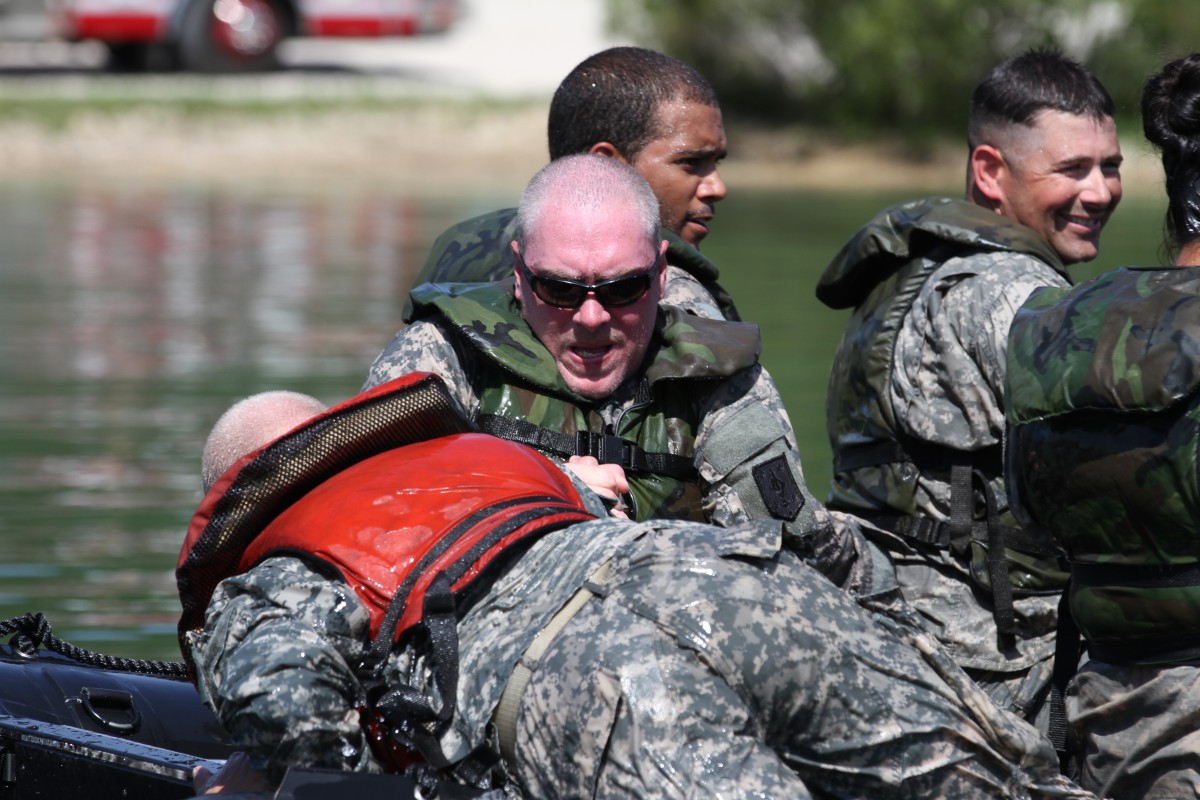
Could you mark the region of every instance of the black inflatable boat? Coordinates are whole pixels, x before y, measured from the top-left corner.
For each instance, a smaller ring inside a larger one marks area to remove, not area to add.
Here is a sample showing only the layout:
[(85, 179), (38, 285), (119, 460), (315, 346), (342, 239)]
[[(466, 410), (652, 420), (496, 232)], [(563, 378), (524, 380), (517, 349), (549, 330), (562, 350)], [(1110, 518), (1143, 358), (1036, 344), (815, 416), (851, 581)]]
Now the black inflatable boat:
[[(0, 799), (33, 798), (104, 800), (169, 800), (194, 797), (191, 776), (196, 765), (217, 771), (232, 750), (216, 720), (188, 680), (182, 663), (126, 659), (90, 652), (56, 639), (42, 615), (29, 615), (0, 623)], [(336, 798), (406, 800), (419, 797), (412, 782), (394, 775), (355, 775), (323, 770), (293, 770), (274, 793), (219, 795), (230, 800), (324, 800)], [(442, 794), (444, 800), (480, 795), (455, 786)]]

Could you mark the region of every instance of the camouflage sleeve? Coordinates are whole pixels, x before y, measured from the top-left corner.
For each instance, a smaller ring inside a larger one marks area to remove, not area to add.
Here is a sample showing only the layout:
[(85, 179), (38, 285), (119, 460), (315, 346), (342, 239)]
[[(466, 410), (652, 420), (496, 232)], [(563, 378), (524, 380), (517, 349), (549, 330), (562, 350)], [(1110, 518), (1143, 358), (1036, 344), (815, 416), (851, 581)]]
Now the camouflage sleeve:
[(995, 252), (948, 260), (928, 281), (898, 333), (896, 347), (896, 371), (891, 385), (898, 426), (919, 439), (961, 450), (972, 450), (999, 443), (1004, 427), (1003, 392), (1008, 331), (1017, 309), (1034, 289), (1049, 285), (1066, 285), (1063, 278), (1037, 258), (1013, 252)]
[(838, 585), (857, 594), (872, 594), (892, 590), (895, 575), (853, 521), (832, 517), (806, 487), (792, 425), (772, 378), (759, 364), (727, 380), (710, 398), (696, 437), (697, 464), (704, 489), (704, 510), (707, 521), (726, 528), (750, 520), (775, 520), (783, 522), (791, 545), (808, 557), (810, 563)]
[(297, 558), (271, 558), (247, 572), (220, 583), (207, 610), (204, 632), (192, 644), (202, 692), (236, 747), (250, 755), (252, 764), (278, 782), (289, 765), (359, 771), (379, 771), (360, 728), (355, 704), (359, 686), (350, 665), (360, 661), (368, 635), (369, 616), (351, 589), (342, 582), (319, 575)]
[(676, 266), (668, 265), (666, 288), (661, 302), (666, 305), (678, 307), (697, 316), (712, 319), (725, 319), (714, 297), (703, 284), (686, 271)]
[(467, 376), (463, 362), (449, 338), (439, 325), (431, 321), (418, 320), (401, 329), (383, 350), (372, 365), (362, 389), (364, 390), (415, 371), (427, 371), (441, 376), (462, 406), (469, 412), (476, 407), (478, 399)]

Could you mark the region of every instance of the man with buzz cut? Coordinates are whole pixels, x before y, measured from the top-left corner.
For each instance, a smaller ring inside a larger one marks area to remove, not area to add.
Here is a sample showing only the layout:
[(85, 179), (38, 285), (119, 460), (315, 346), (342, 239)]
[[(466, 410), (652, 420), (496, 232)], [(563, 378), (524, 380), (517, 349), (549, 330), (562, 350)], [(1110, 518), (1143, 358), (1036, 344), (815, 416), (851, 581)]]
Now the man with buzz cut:
[(854, 309), (833, 363), (826, 412), (835, 470), (828, 506), (863, 517), (898, 534), (888, 545), (905, 597), (921, 612), (953, 657), (1001, 705), (1042, 724), (1053, 659), (1056, 612), (1065, 572), (1052, 544), (1018, 528), (1007, 510), (1001, 457), (1005, 415), (1003, 390), (1008, 329), (1017, 309), (1037, 287), (1068, 285), (1067, 265), (1096, 258), (1102, 229), (1120, 200), (1120, 153), (1111, 98), (1091, 71), (1055, 50), (1036, 49), (1011, 58), (994, 68), (973, 91), (969, 121), (966, 199), (927, 198), (885, 209), (850, 239), (821, 275), (816, 295), (830, 307)]
[[(856, 523), (828, 513), (806, 488), (792, 425), (772, 378), (759, 362), (760, 340), (757, 325), (697, 316), (665, 302), (667, 241), (660, 236), (659, 203), (645, 179), (620, 160), (586, 153), (556, 159), (539, 171), (523, 191), (508, 254), (510, 280), (485, 283), (426, 283), (412, 290), (413, 318), (375, 358), (363, 390), (413, 372), (431, 372), (442, 377), (481, 431), (528, 445), (572, 467), (588, 485), (621, 496), (620, 510), (632, 519), (688, 519), (728, 526), (755, 519), (779, 521), (832, 580), (846, 588), (863, 589), (860, 580), (890, 582), (891, 567), (882, 553), (866, 544)], [(612, 484), (606, 484), (600, 468), (611, 470)]]
[[(718, 269), (698, 249), (714, 218), (714, 205), (727, 195), (717, 168), (727, 148), (721, 110), (714, 90), (698, 71), (675, 58), (640, 47), (615, 47), (594, 54), (579, 64), (563, 79), (552, 99), (547, 127), (550, 159), (589, 153), (614, 158), (630, 165), (649, 183), (658, 200), (662, 237), (668, 241), (666, 302), (703, 317), (739, 319), (731, 298), (718, 282)], [(507, 245), (513, 238), (516, 208), (505, 208), (460, 222), (442, 233), (434, 244), (415, 282), (483, 282), (508, 278), (513, 271)]]

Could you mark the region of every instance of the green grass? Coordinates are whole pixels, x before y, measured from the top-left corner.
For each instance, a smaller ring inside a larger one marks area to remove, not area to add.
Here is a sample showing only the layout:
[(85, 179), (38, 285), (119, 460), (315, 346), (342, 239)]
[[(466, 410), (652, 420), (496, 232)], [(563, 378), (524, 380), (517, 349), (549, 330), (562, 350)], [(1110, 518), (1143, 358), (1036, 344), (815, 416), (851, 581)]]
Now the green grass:
[[(181, 74), (129, 76), (90, 76), (86, 83), (55, 79), (22, 80), (0, 78), (0, 124), (20, 122), (56, 131), (66, 129), (76, 118), (118, 118), (130, 115), (180, 116), (186, 119), (230, 119), (247, 122), (354, 112), (401, 114), (415, 109), (436, 110), (468, 121), (522, 109), (535, 101), (518, 99), (425, 95), (382, 78), (369, 76), (295, 75), (281, 73), (272, 75), (211, 77)], [(544, 108), (544, 99), (536, 100), (537, 108)]]

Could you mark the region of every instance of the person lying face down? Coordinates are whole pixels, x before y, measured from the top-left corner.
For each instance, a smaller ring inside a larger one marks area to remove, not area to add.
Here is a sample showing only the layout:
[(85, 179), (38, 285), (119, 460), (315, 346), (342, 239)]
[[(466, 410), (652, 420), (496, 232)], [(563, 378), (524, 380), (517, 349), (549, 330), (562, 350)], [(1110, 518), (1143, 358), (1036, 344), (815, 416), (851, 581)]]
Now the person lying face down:
[[(273, 782), (290, 765), (376, 771), (422, 762), (408, 771), (487, 786), (507, 785), (527, 796), (940, 797), (1091, 797), (1058, 774), (1054, 753), (1032, 728), (993, 706), (937, 646), (902, 602), (881, 597), (858, 600), (834, 586), (783, 544), (781, 524), (767, 521), (726, 528), (691, 522), (614, 520), (588, 490), (534, 450), (448, 423), (434, 430), (424, 392), (450, 397), (441, 380), (427, 375), (405, 377), (331, 409), (220, 476), (200, 510), (178, 571), (185, 612), (180, 637), (207, 699), (233, 740)], [(431, 577), (407, 564), (435, 563), (438, 574), (470, 576), (452, 592), (456, 681), (445, 680), (443, 606), (392, 601), (401, 586)], [(403, 428), (410, 407), (425, 415), (410, 439), (329, 469), (327, 443), (373, 441)], [(207, 597), (193, 595), (205, 545), (218, 541), (246, 548)], [(251, 497), (265, 485), (288, 500), (249, 526), (221, 501)], [(418, 538), (441, 560), (426, 562), (405, 548)], [(470, 564), (442, 558), (460, 542)], [(502, 768), (473, 770), (501, 758)]]

